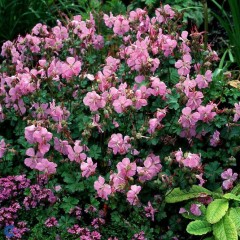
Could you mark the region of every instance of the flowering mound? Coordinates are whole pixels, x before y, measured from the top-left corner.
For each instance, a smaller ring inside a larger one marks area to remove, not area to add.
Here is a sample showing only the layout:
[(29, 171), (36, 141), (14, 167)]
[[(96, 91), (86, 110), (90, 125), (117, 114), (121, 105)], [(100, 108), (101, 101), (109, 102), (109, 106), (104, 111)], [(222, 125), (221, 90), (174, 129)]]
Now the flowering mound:
[[(214, 191), (222, 185), (224, 191), (232, 189), (239, 176), (230, 168), (235, 165), (233, 160), (238, 150), (237, 140), (239, 131), (237, 122), (240, 117), (239, 104), (236, 100), (240, 93), (227, 86), (228, 77), (213, 72), (215, 64), (219, 59), (210, 46), (204, 47), (202, 34), (197, 32), (188, 33), (182, 24), (180, 14), (173, 11), (169, 5), (156, 9), (155, 16), (150, 18), (146, 10), (138, 9), (130, 12), (128, 16), (105, 14), (95, 22), (92, 13), (87, 21), (78, 16), (63, 23), (59, 22), (51, 29), (39, 23), (24, 37), (19, 37), (13, 42), (8, 41), (3, 44), (1, 55), (5, 58), (1, 65), (1, 98), (0, 111), (1, 129), (0, 156), (1, 160), (0, 191), (0, 226), (7, 239), (135, 239), (186, 239), (185, 222), (179, 215), (179, 206), (171, 208), (167, 205), (172, 190), (178, 187), (188, 190), (194, 185), (205, 186), (209, 191), (204, 196), (210, 198), (210, 191)], [(192, 205), (181, 209), (180, 214), (190, 211), (193, 216), (203, 216), (200, 209), (211, 202), (196, 199), (200, 195), (194, 195), (195, 201)]]

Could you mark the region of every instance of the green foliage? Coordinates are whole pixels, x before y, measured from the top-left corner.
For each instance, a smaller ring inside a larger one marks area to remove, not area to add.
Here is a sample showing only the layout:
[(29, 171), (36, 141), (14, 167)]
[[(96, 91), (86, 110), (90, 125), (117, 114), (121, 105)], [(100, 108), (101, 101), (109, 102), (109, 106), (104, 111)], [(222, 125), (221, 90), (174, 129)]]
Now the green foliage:
[(208, 205), (206, 212), (206, 219), (209, 223), (213, 224), (218, 222), (221, 218), (223, 218), (228, 210), (229, 206), (229, 202), (227, 200), (221, 199), (216, 199)]
[(216, 239), (219, 240), (236, 240), (238, 239), (236, 227), (233, 221), (230, 217), (226, 215), (220, 221), (213, 225), (213, 233)]
[(202, 196), (210, 195), (212, 194), (211, 191), (208, 190), (200, 186), (194, 185), (193, 185), (191, 189), (189, 191), (181, 190), (180, 188), (176, 188), (171, 191), (170, 192), (166, 194), (165, 201), (168, 203), (175, 203), (184, 201)]
[(186, 230), (189, 234), (198, 235), (203, 235), (211, 231), (212, 230), (211, 226), (212, 225), (207, 222), (207, 221), (196, 220), (194, 221), (189, 223), (186, 229)]
[(184, 13), (184, 21), (187, 22), (190, 20), (196, 24), (199, 27), (203, 22), (204, 17), (203, 16), (203, 9), (201, 1), (189, 0), (184, 1), (180, 0), (173, 0), (175, 1), (166, 0), (165, 2), (170, 5), (177, 10)]
[(61, 208), (66, 212), (64, 213), (69, 213), (70, 209), (74, 208), (77, 204), (78, 204), (79, 200), (75, 198), (68, 196), (70, 197), (63, 197), (63, 203), (61, 203), (60, 208)]
[(205, 175), (208, 180), (212, 183), (215, 182), (215, 181), (218, 177), (223, 171), (224, 170), (220, 167), (220, 163), (216, 161), (206, 164), (205, 168), (204, 169)]
[(240, 15), (239, 7), (240, 5), (240, 0), (229, 0), (227, 1), (230, 8), (230, 14), (225, 10), (225, 6), (224, 5), (225, 1), (223, 1), (220, 5), (216, 0), (212, 0), (212, 1), (217, 7), (220, 10), (221, 14), (219, 14), (213, 13), (216, 18), (218, 19), (222, 26), (226, 31), (228, 35), (230, 43), (233, 48), (232, 54), (234, 55), (234, 59), (240, 68), (240, 41), (239, 43), (240, 35), (240, 21), (239, 23)]
[[(184, 213), (182, 214), (185, 218), (195, 220), (188, 224), (186, 230), (189, 234), (196, 235), (203, 235), (212, 232), (215, 238), (210, 237), (205, 239), (230, 240), (228, 239), (235, 240), (239, 239), (237, 236), (240, 232), (240, 210), (239, 206), (240, 198), (239, 196), (231, 192), (232, 193), (221, 194), (217, 192), (212, 192), (212, 196), (218, 197), (207, 206), (206, 211), (200, 207), (201, 215), (191, 217), (192, 213)], [(190, 199), (200, 197), (196, 194), (192, 194), (190, 193), (184, 197), (182, 197), (183, 193), (180, 189), (175, 189), (171, 192), (173, 193), (172, 197), (171, 194), (169, 199), (166, 198), (166, 202), (171, 203), (177, 203), (177, 195), (181, 196), (180, 197), (181, 201), (186, 201)], [(185, 209), (189, 209), (189, 207), (192, 203), (196, 203), (196, 201), (191, 201), (186, 204)], [(238, 184), (232, 192), (237, 192), (239, 188), (239, 184)]]
[(238, 208), (231, 208), (229, 212), (229, 216), (230, 218), (234, 223), (236, 227), (238, 234), (239, 236), (240, 234), (240, 207), (236, 207)]

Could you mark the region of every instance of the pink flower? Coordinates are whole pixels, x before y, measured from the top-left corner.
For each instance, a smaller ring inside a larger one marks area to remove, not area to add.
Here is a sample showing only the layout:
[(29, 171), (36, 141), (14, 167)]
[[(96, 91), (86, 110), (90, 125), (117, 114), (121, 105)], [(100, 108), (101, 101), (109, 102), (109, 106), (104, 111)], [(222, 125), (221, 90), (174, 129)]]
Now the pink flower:
[(70, 112), (64, 107), (60, 106), (56, 106), (54, 99), (50, 104), (50, 109), (49, 113), (52, 118), (55, 122), (59, 122), (63, 120), (67, 120), (70, 114)]
[(130, 140), (130, 137), (128, 136), (126, 136), (123, 138), (122, 134), (118, 133), (119, 134), (112, 134), (110, 140), (108, 144), (108, 147), (113, 149), (113, 153), (116, 154), (118, 153), (122, 155), (127, 153), (129, 148), (131, 148), (131, 144), (129, 144)]
[(191, 108), (193, 110), (197, 109), (200, 105), (202, 102), (203, 95), (202, 92), (198, 91), (193, 91), (195, 92), (189, 92), (187, 95), (188, 99), (189, 98), (187, 103), (186, 106)]
[(67, 63), (62, 64), (62, 77), (67, 79), (68, 80), (72, 78), (74, 76), (78, 76), (81, 70), (81, 65), (82, 65), (80, 61), (76, 61), (76, 59), (72, 57), (68, 57), (66, 60)]
[(182, 132), (180, 134), (181, 137), (191, 139), (191, 138), (196, 136), (196, 126), (194, 125), (195, 126), (191, 126), (188, 128), (184, 128)]
[(152, 118), (154, 119), (150, 119), (149, 122), (149, 127), (148, 132), (151, 134), (153, 134), (156, 130), (157, 127), (160, 126), (160, 121), (156, 118)]
[(58, 222), (55, 217), (52, 217), (48, 218), (45, 222), (45, 226), (49, 228), (55, 226), (59, 225), (58, 224)]
[(137, 167), (137, 171), (139, 176), (139, 181), (142, 182), (148, 181), (150, 180), (157, 175), (160, 171), (162, 167), (162, 166), (160, 163), (160, 157), (158, 156), (153, 155), (155, 154), (150, 154), (146, 159), (144, 162), (144, 167)]
[[(188, 94), (192, 91), (194, 91), (195, 86), (196, 88), (196, 84), (195, 80), (190, 80), (189, 78), (189, 74), (186, 79), (183, 83), (184, 92), (188, 98)], [(180, 85), (182, 83), (178, 83), (176, 86)]]
[(3, 157), (6, 150), (6, 145), (4, 140), (3, 138), (0, 142), (0, 159)]
[(175, 66), (178, 70), (178, 74), (181, 76), (185, 76), (190, 73), (191, 63), (191, 59), (192, 61), (191, 55), (187, 54), (188, 55), (183, 55), (183, 60), (178, 60), (175, 64)]
[(54, 137), (54, 149), (61, 153), (65, 155), (68, 155), (68, 141), (64, 140), (61, 140), (56, 137)]
[(33, 135), (32, 135), (35, 142), (39, 144), (38, 147), (39, 151), (43, 154), (44, 154), (49, 151), (50, 147), (50, 144), (48, 143), (46, 143), (52, 139), (52, 133), (48, 132), (46, 128), (42, 127), (41, 126), (39, 130), (34, 131)]
[(82, 162), (81, 164), (82, 176), (87, 178), (95, 173), (96, 167), (97, 167), (97, 163), (93, 164), (93, 162), (91, 158), (87, 158), (87, 162)]
[(204, 76), (199, 74), (198, 74), (196, 78), (196, 82), (198, 86), (199, 89), (207, 88), (208, 87), (208, 83), (212, 81), (212, 72), (209, 70), (207, 70)]
[(61, 62), (56, 60), (57, 59), (53, 59), (51, 63), (50, 64), (49, 69), (48, 67), (47, 73), (48, 77), (52, 77), (53, 80), (57, 81), (59, 80), (59, 76), (62, 72), (62, 64)]
[(127, 178), (134, 176), (136, 172), (136, 164), (135, 162), (131, 163), (130, 164), (130, 159), (128, 158), (124, 158), (122, 161), (117, 164), (118, 174), (120, 174), (122, 177)]
[(116, 19), (117, 18), (113, 16), (112, 12), (110, 12), (110, 16), (109, 16), (106, 14), (105, 13), (103, 18), (106, 26), (110, 28), (112, 28)]
[(126, 188), (128, 181), (128, 179), (124, 177), (121, 173), (115, 174), (117, 173), (112, 173), (110, 176), (110, 180), (112, 188), (112, 192), (118, 191), (119, 192), (124, 192), (125, 187)]
[(97, 192), (99, 197), (103, 199), (108, 200), (108, 196), (112, 193), (111, 186), (107, 184), (105, 184), (105, 179), (103, 177), (99, 176), (98, 180), (94, 182), (94, 188)]
[(199, 121), (200, 120), (202, 120), (204, 122), (208, 122), (212, 121), (215, 116), (216, 116), (216, 112), (212, 112), (215, 107), (215, 104), (209, 104), (205, 106), (199, 106), (198, 109), (197, 109), (200, 115)]
[(235, 113), (233, 121), (236, 122), (239, 120), (240, 116), (240, 102), (238, 103), (236, 103), (234, 104), (235, 108)]
[(132, 100), (126, 98), (126, 96), (120, 96), (119, 98), (113, 101), (113, 105), (114, 109), (117, 113), (121, 113), (124, 112), (125, 109), (133, 104), (132, 101)]
[(49, 33), (47, 30), (47, 26), (45, 25), (41, 25), (43, 24), (39, 23), (37, 24), (33, 27), (32, 32), (33, 34), (37, 35), (41, 34), (39, 35), (48, 35)]
[(166, 96), (167, 92), (167, 87), (165, 83), (161, 81), (160, 80), (160, 79), (156, 77), (152, 77), (150, 78), (151, 82), (151, 87), (153, 90), (151, 92), (152, 95), (156, 96), (160, 96), (164, 98)]
[(80, 145), (81, 142), (78, 139), (77, 141), (76, 139), (75, 144), (73, 148), (69, 145), (67, 147), (68, 155), (68, 159), (69, 157), (70, 161), (74, 161), (78, 163), (80, 163), (86, 159), (86, 155), (87, 154), (83, 153), (83, 146)]
[(106, 101), (99, 95), (94, 91), (90, 92), (89, 91), (85, 97), (84, 96), (83, 103), (87, 106), (89, 106), (91, 111), (96, 111), (100, 108), (104, 108), (106, 104)]
[(149, 218), (151, 217), (151, 220), (154, 221), (154, 216), (157, 211), (157, 210), (153, 208), (151, 203), (152, 202), (148, 201), (148, 206), (144, 207), (145, 212), (145, 216)]
[(200, 206), (202, 205), (198, 204), (191, 204), (190, 211), (193, 215), (198, 216), (200, 216), (202, 213), (200, 209)]
[(183, 158), (183, 153), (181, 149), (179, 149), (179, 150), (175, 152), (175, 157), (177, 162), (181, 162)]
[(58, 185), (54, 187), (54, 189), (57, 193), (58, 192), (63, 188), (59, 185)]
[(219, 144), (220, 140), (219, 135), (220, 137), (220, 132), (216, 130), (212, 136), (211, 135), (210, 144), (211, 146), (215, 147)]
[(228, 190), (232, 188), (233, 186), (234, 181), (236, 181), (238, 176), (238, 174), (237, 173), (233, 173), (232, 169), (230, 168), (228, 169), (221, 174), (221, 178), (225, 180), (223, 181), (222, 185), (223, 189)]
[(157, 119), (161, 122), (164, 117), (166, 116), (167, 110), (165, 109), (157, 109), (156, 115)]
[(25, 137), (30, 144), (34, 144), (35, 142), (34, 137), (33, 139), (33, 134), (36, 129), (37, 128), (33, 125), (26, 127), (25, 130)]
[(35, 168), (40, 171), (44, 172), (45, 174), (50, 175), (56, 173), (56, 170), (57, 164), (49, 161), (46, 159), (42, 159), (41, 162), (38, 162)]
[(176, 48), (177, 44), (177, 41), (175, 40), (173, 40), (169, 38), (167, 38), (162, 45), (162, 49), (164, 52), (164, 56), (167, 57), (173, 52), (174, 48)]
[(143, 88), (136, 90), (135, 95), (136, 100), (135, 102), (135, 106), (137, 110), (138, 110), (144, 106), (148, 105), (147, 104), (147, 100), (145, 99), (144, 92), (145, 94), (144, 89), (146, 92), (146, 86), (145, 89)]
[(62, 27), (60, 23), (59, 26), (54, 26), (56, 27), (52, 28), (52, 31), (56, 38), (60, 40), (64, 40), (68, 38), (69, 37), (67, 28), (63, 26)]
[(182, 162), (185, 167), (194, 168), (198, 167), (200, 163), (200, 156), (196, 154), (189, 153), (187, 157), (188, 158), (185, 158)]
[(48, 103), (43, 104), (35, 103), (34, 102), (33, 106), (35, 109), (35, 110), (32, 115), (38, 119), (47, 119), (49, 113), (48, 104)]
[(179, 212), (180, 214), (187, 213), (189, 212), (184, 208), (181, 207), (179, 210)]
[(129, 31), (130, 27), (129, 25), (129, 21), (124, 18), (123, 16), (119, 15), (115, 18), (117, 19), (115, 20), (113, 29), (114, 33), (119, 35), (121, 36), (125, 34), (125, 33)]
[(32, 169), (35, 169), (38, 162), (41, 162), (43, 158), (43, 154), (40, 152), (35, 153), (34, 149), (33, 148), (29, 148), (28, 150), (27, 148), (26, 155), (30, 157), (31, 158), (27, 158), (24, 160), (24, 164)]
[(179, 122), (184, 128), (188, 128), (195, 125), (200, 118), (200, 114), (198, 112), (192, 113), (190, 112), (192, 111), (190, 107), (185, 107), (182, 111), (182, 115), (179, 120)]
[(171, 19), (175, 16), (175, 12), (171, 9), (170, 5), (166, 4), (167, 5), (162, 6), (164, 7), (158, 8), (155, 10), (156, 18), (159, 23), (165, 23), (170, 19)]
[(106, 58), (106, 65), (103, 70), (104, 75), (109, 76), (113, 73), (115, 73), (117, 71), (118, 67), (119, 63), (120, 65), (120, 60), (112, 57), (113, 56), (110, 56)]
[(203, 179), (203, 173), (200, 174), (196, 174), (196, 176), (195, 174), (196, 178), (201, 182), (197, 185), (202, 186), (203, 186), (203, 184), (207, 181)]
[(139, 204), (139, 200), (137, 195), (138, 195), (141, 190), (141, 186), (133, 185), (131, 187), (131, 191), (130, 189), (127, 193), (127, 198), (128, 202), (132, 205), (136, 205)]

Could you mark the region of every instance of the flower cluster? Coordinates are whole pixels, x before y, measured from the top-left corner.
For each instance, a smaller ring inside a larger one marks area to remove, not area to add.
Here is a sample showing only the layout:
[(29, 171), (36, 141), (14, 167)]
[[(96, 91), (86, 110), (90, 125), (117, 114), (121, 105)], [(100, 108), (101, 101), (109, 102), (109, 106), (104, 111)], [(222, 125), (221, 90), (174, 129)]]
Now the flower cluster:
[[(174, 210), (166, 207), (165, 200), (167, 192), (174, 187), (189, 188), (198, 181), (201, 186), (214, 180), (226, 190), (231, 189), (239, 176), (228, 165), (226, 158), (233, 159), (238, 149), (236, 132), (240, 115), (240, 103), (236, 103), (237, 97), (224, 90), (229, 87), (214, 71), (214, 65), (218, 58), (210, 46), (203, 45), (202, 34), (193, 28), (192, 32), (185, 31), (179, 14), (167, 4), (156, 9), (155, 14), (149, 15), (146, 9), (137, 9), (125, 15), (101, 14), (96, 18), (91, 14), (85, 21), (79, 14), (70, 19), (66, 17), (64, 24), (57, 20), (57, 25), (51, 28), (39, 22), (27, 36), (20, 36), (12, 42), (8, 41), (3, 44), (1, 54), (3, 58), (0, 68), (0, 125), (6, 124), (12, 131), (1, 132), (0, 141), (0, 171), (5, 177), (0, 177), (0, 228), (6, 227), (14, 237), (19, 238), (32, 227), (38, 233), (37, 226), (27, 226), (38, 221), (53, 229), (48, 238), (54, 238), (55, 225), (59, 227), (59, 236), (86, 239), (120, 239), (127, 226), (131, 226), (123, 238), (134, 239), (157, 239), (161, 233), (164, 239), (175, 238), (172, 228), (173, 218), (166, 219), (165, 214), (175, 214)], [(200, 203), (194, 203), (184, 210), (196, 216), (201, 216), (202, 212)], [(30, 220), (26, 223), (18, 220), (24, 209), (28, 211)], [(40, 213), (42, 208), (52, 208), (50, 218)], [(220, 176), (218, 162), (228, 169), (221, 174), (223, 182), (219, 182)], [(22, 175), (10, 176), (14, 174), (19, 171)], [(162, 222), (168, 222), (167, 226), (161, 226)]]

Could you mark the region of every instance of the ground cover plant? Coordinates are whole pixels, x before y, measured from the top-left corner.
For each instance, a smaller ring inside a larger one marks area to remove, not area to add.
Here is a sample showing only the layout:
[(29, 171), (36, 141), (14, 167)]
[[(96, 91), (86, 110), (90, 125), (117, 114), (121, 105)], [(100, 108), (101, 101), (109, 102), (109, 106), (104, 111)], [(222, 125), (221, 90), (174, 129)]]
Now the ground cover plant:
[(1, 65), (0, 146), (0, 239), (154, 239), (202, 239), (206, 233), (206, 239), (237, 239), (240, 231), (239, 216), (240, 189), (238, 181), (239, 134), (240, 104), (240, 91), (227, 84), (236, 76), (222, 70), (222, 64), (216, 52), (203, 42), (203, 34), (195, 29), (190, 32), (185, 31), (182, 15), (175, 11), (167, 4), (156, 9), (154, 16), (149, 17), (146, 9), (137, 9), (125, 15), (99, 14), (95, 18), (92, 14), (84, 21), (80, 15), (68, 18), (51, 28), (41, 23), (37, 24), (28, 35), (3, 43), (1, 54), (4, 59)]

